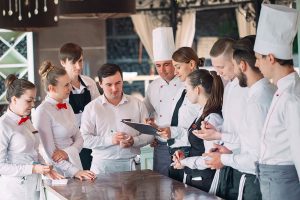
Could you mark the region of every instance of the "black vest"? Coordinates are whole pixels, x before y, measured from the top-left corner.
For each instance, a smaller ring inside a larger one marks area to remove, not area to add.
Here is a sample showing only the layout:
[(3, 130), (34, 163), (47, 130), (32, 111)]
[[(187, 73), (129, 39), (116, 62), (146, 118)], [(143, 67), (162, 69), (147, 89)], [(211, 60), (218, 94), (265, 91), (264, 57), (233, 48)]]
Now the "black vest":
[(84, 108), (91, 100), (91, 96), (90, 92), (86, 87), (85, 83), (82, 80), (80, 76), (78, 77), (80, 82), (85, 88), (84, 87), (84, 92), (79, 94), (73, 94), (72, 90), (69, 96), (69, 103), (72, 107), (75, 114), (77, 114), (83, 112)]

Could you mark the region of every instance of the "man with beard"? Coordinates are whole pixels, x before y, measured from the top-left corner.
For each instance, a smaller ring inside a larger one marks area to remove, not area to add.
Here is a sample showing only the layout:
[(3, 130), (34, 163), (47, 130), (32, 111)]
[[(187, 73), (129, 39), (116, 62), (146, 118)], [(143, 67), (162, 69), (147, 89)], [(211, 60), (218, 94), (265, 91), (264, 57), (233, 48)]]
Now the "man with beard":
[(148, 115), (145, 105), (139, 100), (129, 95), (123, 94), (123, 83), (122, 72), (119, 66), (114, 64), (103, 64), (98, 71), (99, 84), (103, 90), (104, 94), (92, 101), (86, 106), (82, 115), (81, 132), (84, 142), (84, 147), (92, 149), (93, 160), (92, 161), (91, 170), (97, 174), (101, 173), (105, 173), (125, 171), (132, 171), (136, 169), (135, 163), (135, 159), (138, 154), (140, 154), (140, 147), (144, 146), (153, 141), (154, 137), (150, 135), (141, 134), (120, 121), (125, 120), (142, 123)]
[(227, 173), (220, 176), (220, 182), (217, 194), (223, 198), (230, 199), (258, 200), (262, 198), (261, 195), (259, 183), (256, 179), (255, 172), (255, 164), (258, 160), (259, 154), (259, 143), (264, 123), (266, 117), (271, 103), (275, 88), (263, 75), (255, 65), (256, 60), (254, 50), (255, 36), (247, 36), (237, 41), (233, 46), (233, 56), (234, 72), (239, 81), (240, 87), (249, 87), (246, 103), (244, 107), (242, 119), (238, 119), (240, 123), (238, 130), (238, 134), (240, 145), (239, 151), (230, 151), (227, 147), (219, 145), (214, 145), (217, 151), (206, 154), (212, 159), (206, 161), (206, 164), (213, 169), (219, 169), (224, 167), (228, 168)]

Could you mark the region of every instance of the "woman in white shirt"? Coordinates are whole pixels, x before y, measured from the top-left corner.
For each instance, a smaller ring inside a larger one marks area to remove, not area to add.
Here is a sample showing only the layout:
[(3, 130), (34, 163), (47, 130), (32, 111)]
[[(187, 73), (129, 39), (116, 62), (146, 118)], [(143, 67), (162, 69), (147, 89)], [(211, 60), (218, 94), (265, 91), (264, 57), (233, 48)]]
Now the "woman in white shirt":
[(222, 107), (222, 100), (224, 88), (221, 78), (217, 75), (215, 71), (210, 71), (203, 69), (198, 69), (189, 74), (186, 79), (185, 84), (187, 92), (186, 95), (189, 101), (194, 104), (199, 104), (203, 109), (198, 114), (198, 116), (190, 126), (188, 130), (188, 141), (190, 142), (191, 146), (188, 151), (177, 150), (173, 157), (173, 164), (175, 169), (170, 168), (170, 176), (180, 181), (183, 181), (189, 185), (196, 187), (207, 192), (209, 191), (214, 177), (215, 171), (210, 169), (205, 165), (204, 158), (200, 157), (203, 153), (208, 152), (213, 146), (213, 141), (205, 141), (195, 135), (199, 133), (197, 130), (201, 129), (201, 124), (208, 122), (216, 127), (220, 127), (223, 122), (221, 111)]
[(42, 160), (38, 153), (38, 148), (39, 140), (38, 133), (34, 128), (29, 118), (34, 102), (36, 94), (36, 90), (34, 84), (24, 79), (19, 79), (13, 74), (7, 76), (6, 83), (7, 90), (6, 93), (6, 98), (9, 103), (7, 111), (0, 119), (0, 189), (0, 198), (3, 200), (12, 200), (27, 199), (34, 200), (39, 199), (39, 195), (41, 187), (41, 183), (39, 174), (44, 174), (54, 179), (58, 179), (64, 177), (52, 170), (51, 166), (47, 165), (41, 164)]
[(63, 67), (57, 67), (52, 65), (49, 61), (45, 61), (40, 68), (39, 72), (42, 78), (47, 94), (44, 101), (38, 106), (34, 118), (34, 125), (39, 131), (43, 148), (43, 156), (46, 161), (52, 163), (57, 170), (68, 177), (75, 177), (81, 180), (84, 179), (94, 179), (96, 175), (92, 172), (87, 170), (82, 170), (82, 166), (79, 157), (79, 153), (83, 145), (83, 141), (78, 127), (76, 123), (76, 119), (70, 104), (65, 102), (70, 93), (70, 79), (66, 71)]

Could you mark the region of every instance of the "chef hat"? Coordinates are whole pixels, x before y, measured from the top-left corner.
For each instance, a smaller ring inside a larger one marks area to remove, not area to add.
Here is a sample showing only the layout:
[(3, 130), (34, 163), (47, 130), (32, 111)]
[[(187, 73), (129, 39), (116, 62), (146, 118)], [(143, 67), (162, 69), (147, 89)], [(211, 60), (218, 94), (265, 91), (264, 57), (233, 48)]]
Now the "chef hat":
[(171, 27), (159, 27), (153, 30), (153, 52), (154, 62), (159, 61), (161, 61), (172, 60), (172, 55), (175, 50), (175, 46), (174, 42), (173, 31)]
[(265, 55), (272, 53), (276, 58), (286, 60), (292, 59), (292, 47), (294, 38), (297, 32), (299, 19), (299, 14), (297, 10), (280, 5), (268, 4), (262, 4), (257, 31), (256, 40), (255, 42), (254, 51), (260, 54)]

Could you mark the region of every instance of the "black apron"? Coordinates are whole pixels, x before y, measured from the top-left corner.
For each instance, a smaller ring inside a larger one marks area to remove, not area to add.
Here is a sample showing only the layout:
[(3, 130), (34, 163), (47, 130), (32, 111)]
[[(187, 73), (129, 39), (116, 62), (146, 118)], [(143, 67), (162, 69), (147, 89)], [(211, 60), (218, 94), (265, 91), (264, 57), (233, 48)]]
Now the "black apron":
[[(215, 172), (215, 170), (207, 169), (201, 170), (195, 169), (191, 169), (187, 167), (183, 169), (179, 170), (175, 169), (172, 167), (169, 168), (169, 176), (174, 179), (183, 182), (184, 172), (187, 176), (186, 177), (186, 184), (200, 189), (204, 191), (208, 192), (211, 186), (211, 184), (213, 180)], [(193, 134), (193, 130), (200, 130), (201, 128), (201, 123), (204, 119), (206, 117), (200, 117), (199, 119), (195, 119), (193, 123), (191, 125), (188, 130), (188, 139), (191, 145), (189, 149), (188, 156), (185, 157), (201, 156), (204, 152), (205, 154), (205, 148), (203, 140), (197, 137)], [(202, 179), (203, 180), (193, 180), (193, 178), (200, 177), (201, 175)], [(221, 114), (221, 111), (217, 111), (216, 113)]]
[[(84, 108), (91, 100), (91, 96), (90, 92), (87, 88), (85, 84), (82, 80), (80, 76), (78, 77), (81, 84), (85, 87), (83, 93), (77, 94), (73, 94), (72, 90), (69, 96), (69, 103), (72, 107), (75, 114), (79, 114), (79, 113), (83, 112)], [(89, 170), (91, 166), (92, 159), (91, 152), (92, 154), (92, 150), (90, 149), (83, 148), (80, 153), (79, 155), (81, 160), (82, 165), (84, 170)]]

